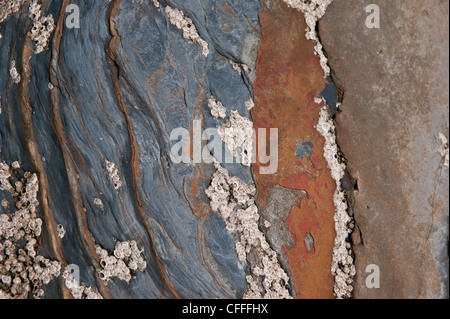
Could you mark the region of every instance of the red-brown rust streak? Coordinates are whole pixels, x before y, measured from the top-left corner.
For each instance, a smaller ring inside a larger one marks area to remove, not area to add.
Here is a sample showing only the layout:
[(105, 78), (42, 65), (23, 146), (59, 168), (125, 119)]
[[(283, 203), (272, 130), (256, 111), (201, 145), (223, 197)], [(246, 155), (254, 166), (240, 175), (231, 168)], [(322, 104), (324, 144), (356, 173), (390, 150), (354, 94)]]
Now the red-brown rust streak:
[(114, 53), (120, 39), (120, 37), (115, 28), (115, 19), (116, 11), (122, 0), (115, 0), (111, 6), (109, 14), (109, 28), (112, 37), (108, 45), (108, 53), (111, 63), (111, 68), (114, 75), (114, 81), (113, 85), (115, 90), (116, 96), (120, 109), (123, 114), (125, 120), (130, 141), (131, 151), (131, 169), (133, 184), (133, 192), (137, 208), (145, 228), (149, 236), (153, 253), (155, 258), (160, 275), (163, 281), (163, 290), (161, 296), (163, 296), (166, 286), (175, 298), (180, 298), (179, 294), (176, 291), (173, 284), (164, 272), (164, 266), (159, 256), (156, 248), (154, 244), (153, 233), (148, 221), (140, 198), (138, 194), (138, 184), (141, 177), (139, 170), (139, 148), (134, 135), (131, 122), (124, 102), (121, 88), (119, 82), (119, 70), (115, 63), (116, 57)]
[[(63, 125), (60, 114), (59, 94), (59, 90), (55, 88), (51, 90), (51, 99), (55, 130), (62, 153), (69, 185), (69, 189), (73, 206), (75, 210), (77, 222), (77, 227), (82, 244), (92, 266), (96, 268), (99, 263), (100, 259), (96, 252), (95, 245), (95, 241), (88, 227), (87, 218), (86, 213), (83, 208), (79, 182), (78, 181), (74, 161), (71, 155), (71, 152), (66, 139)], [(50, 79), (56, 88), (58, 80), (56, 75), (58, 68), (59, 52), (63, 26), (64, 16), (66, 8), (70, 0), (63, 0), (58, 20), (52, 42), (52, 55), (50, 67)], [(95, 276), (97, 286), (101, 294), (106, 298), (111, 298), (109, 290), (101, 279)]]
[[(254, 88), (255, 106), (251, 111), (255, 129), (260, 128), (278, 128), (279, 137), (278, 170), (276, 174), (266, 175), (259, 174), (258, 163), (254, 164), (255, 172), (255, 181), (258, 191), (257, 203), (260, 207), (265, 205), (271, 188), (278, 184), (287, 188), (307, 191), (308, 196), (303, 198), (300, 205), (292, 208), (286, 221), (289, 230), (295, 242), (295, 247), (284, 247), (284, 252), (287, 256), (297, 298), (333, 298), (333, 277), (331, 273), (332, 250), (335, 236), (334, 225), (334, 209), (333, 198), (335, 183), (332, 179), (323, 155), (324, 140), (313, 126), (317, 123), (320, 107), (312, 100), (325, 86), (323, 74), (318, 58), (314, 56), (313, 43), (305, 38), (305, 25), (302, 13), (290, 8), (280, 0), (273, 0), (272, 9), (267, 9), (261, 0), (262, 9), (259, 14), (262, 36), (259, 47)], [(298, 143), (307, 141), (313, 144), (313, 155), (302, 158), (295, 156)], [(308, 251), (304, 237), (309, 233), (314, 239), (314, 250)]]

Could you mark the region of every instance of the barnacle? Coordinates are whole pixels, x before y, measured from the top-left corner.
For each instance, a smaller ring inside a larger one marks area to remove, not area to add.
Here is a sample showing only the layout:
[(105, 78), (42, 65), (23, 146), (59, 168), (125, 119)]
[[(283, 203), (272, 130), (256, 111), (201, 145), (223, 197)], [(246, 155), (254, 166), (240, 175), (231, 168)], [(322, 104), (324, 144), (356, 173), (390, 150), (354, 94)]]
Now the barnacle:
[[(287, 285), (289, 280), (288, 276), (278, 263), (277, 255), (270, 247), (263, 233), (259, 230), (258, 225), (259, 215), (255, 200), (256, 189), (254, 185), (247, 184), (238, 178), (230, 175), (228, 171), (215, 161), (216, 172), (213, 176), (211, 184), (205, 192), (211, 201), (210, 204), (213, 211), (219, 213), (226, 224), (227, 231), (234, 235), (236, 240), (235, 245), (236, 254), (241, 262), (249, 261), (247, 256), (253, 251), (256, 255), (258, 260), (256, 265), (250, 265), (251, 275), (247, 276), (247, 289), (243, 297), (251, 299), (258, 298), (291, 298)], [(262, 287), (259, 283), (259, 276), (263, 276)]]
[(21, 80), (21, 77), (16, 68), (15, 60), (14, 59), (11, 63), (10, 71), (10, 75), (14, 83), (19, 84)]
[(94, 204), (100, 208), (102, 210), (104, 209), (104, 205), (102, 200), (99, 198), (94, 198)]
[(221, 118), (223, 118), (222, 119), (226, 117), (226, 109), (222, 104), (222, 103), (218, 101), (212, 96), (208, 100), (208, 107), (210, 108), (212, 116), (216, 119)]
[(95, 287), (86, 287), (84, 283), (79, 284), (72, 274), (69, 266), (64, 269), (62, 275), (65, 285), (69, 290), (75, 299), (103, 299), (102, 295), (98, 291)]
[(440, 149), (438, 151), (444, 161), (443, 164), (444, 167), (449, 167), (449, 146), (448, 141), (444, 134), (440, 133), (439, 132), (438, 138), (440, 141), (442, 145)]
[[(29, 35), (35, 44), (34, 53), (37, 54), (47, 49), (49, 39), (55, 27), (52, 15), (49, 15), (43, 18), (41, 11), (41, 6), (37, 0), (32, 0), (29, 9), (29, 16), (33, 23)], [(12, 14), (17, 12), (27, 3), (31, 0), (0, 0), (0, 23), (1, 23)], [(20, 76), (14, 76), (11, 72), (11, 77), (13, 77), (15, 83), (20, 83)], [(14, 70), (12, 66), (10, 70)]]
[(335, 225), (336, 235), (333, 250), (333, 255), (331, 271), (335, 278), (334, 293), (339, 298), (349, 298), (353, 289), (351, 285), (352, 279), (356, 273), (355, 267), (351, 255), (351, 248), (347, 240), (348, 236), (352, 231), (352, 218), (349, 216), (347, 203), (345, 195), (341, 187), (340, 181), (345, 173), (346, 165), (341, 162), (336, 141), (335, 128), (331, 115), (325, 104), (321, 109), (318, 123), (316, 126), (317, 131), (325, 138), (324, 151), (324, 156), (326, 160), (332, 176), (336, 183), (336, 189), (333, 198), (335, 209)]
[(5, 20), (12, 14), (18, 12), (22, 8), (24, 4), (30, 1), (31, 0), (0, 0), (0, 24)]
[(58, 237), (62, 239), (63, 238), (64, 238), (66, 231), (63, 226), (64, 225), (58, 224), (57, 227), (57, 231)]
[(160, 4), (158, 0), (152, 0), (153, 3), (155, 7), (159, 8), (160, 6)]
[(247, 110), (251, 110), (254, 106), (254, 102), (253, 99), (250, 99), (245, 102), (245, 106)]
[(332, 0), (283, 0), (288, 6), (296, 9), (302, 12), (304, 15), (307, 26), (306, 33), (306, 39), (312, 40), (316, 42), (314, 49), (314, 53), (318, 56), (320, 60), (320, 64), (324, 72), (325, 77), (330, 76), (330, 69), (328, 65), (328, 61), (323, 51), (323, 47), (319, 39), (316, 31), (316, 27), (317, 23), (324, 15), (328, 6), (334, 1)]
[(99, 245), (96, 246), (96, 251), (100, 258), (100, 263), (101, 269), (98, 270), (100, 278), (108, 283), (112, 277), (116, 277), (124, 281), (128, 282), (132, 279), (131, 271), (142, 271), (146, 268), (147, 264), (142, 255), (143, 250), (139, 249), (135, 240), (130, 240), (132, 241), (117, 242), (113, 253), (111, 256), (106, 249), (104, 249)]
[(183, 32), (183, 36), (185, 39), (190, 40), (198, 44), (202, 47), (202, 53), (206, 58), (209, 53), (208, 43), (200, 37), (196, 28), (192, 20), (184, 15), (184, 13), (176, 8), (174, 9), (169, 6), (165, 6), (165, 11), (169, 19), (170, 23)]
[(41, 235), (42, 225), (42, 220), (37, 217), (36, 211), (39, 204), (38, 199), (39, 182), (36, 173), (25, 172), (23, 177), (12, 185), (10, 178), (19, 175), (13, 171), (21, 167), (17, 161), (13, 163), (12, 168), (4, 162), (0, 162), (0, 189), (11, 193), (15, 202), (17, 210), (12, 214), (0, 214), (0, 276), (2, 280), (0, 284), (0, 298), (26, 298), (31, 291), (33, 298), (39, 298), (43, 296), (42, 286), (47, 284), (55, 277), (59, 276), (61, 269), (61, 262), (53, 261), (37, 254), (37, 238)]
[(33, 20), (33, 25), (29, 34), (35, 45), (34, 51), (35, 55), (40, 53), (47, 49), (49, 39), (55, 27), (54, 20), (51, 14), (46, 17), (42, 16), (41, 9), (41, 5), (36, 1), (38, 0), (33, 0), (30, 5), (29, 12), (29, 18)]
[(223, 126), (218, 129), (218, 133), (227, 146), (232, 156), (235, 157), (240, 156), (242, 165), (247, 166), (251, 165), (253, 153), (253, 123), (247, 118), (241, 116), (237, 110), (235, 111), (231, 111), (231, 116)]
[(122, 185), (122, 181), (121, 183), (119, 172), (118, 169), (115, 164), (107, 160), (106, 161), (106, 167), (109, 174), (109, 177), (114, 186), (115, 190), (119, 190)]
[[(324, 105), (320, 111), (319, 120), (316, 128), (325, 139), (324, 152), (324, 156), (326, 160), (332, 176), (336, 183), (336, 189), (333, 198), (335, 209), (335, 217), (334, 215), (336, 235), (333, 250), (333, 257), (331, 271), (335, 278), (334, 292), (337, 298), (349, 298), (353, 289), (351, 285), (352, 279), (356, 272), (351, 255), (351, 248), (348, 247), (347, 239), (352, 230), (349, 225), (352, 220), (347, 211), (348, 209), (345, 195), (341, 188), (340, 182), (345, 173), (346, 166), (340, 159), (339, 150), (336, 141), (336, 137), (334, 124), (326, 105)], [(304, 14), (305, 20), (307, 25), (306, 34), (307, 39), (315, 41), (314, 53), (319, 57), (321, 66), (324, 72), (324, 77), (330, 76), (330, 69), (328, 65), (328, 61), (323, 51), (323, 47), (318, 37), (316, 30), (317, 23), (324, 15), (328, 6), (334, 1), (332, 0), (283, 0), (287, 5), (300, 11)], [(318, 98), (313, 99), (317, 104), (321, 104), (325, 100)], [(343, 268), (348, 271), (342, 271)]]

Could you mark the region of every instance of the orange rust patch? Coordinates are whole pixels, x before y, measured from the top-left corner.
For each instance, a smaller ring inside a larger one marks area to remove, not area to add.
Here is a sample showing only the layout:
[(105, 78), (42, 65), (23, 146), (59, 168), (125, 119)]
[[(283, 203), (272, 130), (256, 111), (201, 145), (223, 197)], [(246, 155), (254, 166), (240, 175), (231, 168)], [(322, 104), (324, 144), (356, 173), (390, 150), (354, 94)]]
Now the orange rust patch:
[(203, 201), (199, 200), (199, 190), (198, 181), (200, 177), (201, 174), (198, 174), (195, 176), (190, 177), (191, 181), (191, 198), (193, 199), (194, 203), (192, 210), (196, 217), (203, 220), (206, 219), (208, 208), (209, 210), (209, 205), (205, 204)]
[[(294, 287), (298, 298), (333, 298), (333, 277), (331, 273), (332, 249), (335, 237), (334, 224), (334, 210), (333, 197), (335, 185), (323, 156), (324, 140), (314, 127), (318, 120), (320, 107), (314, 103), (314, 99), (326, 85), (318, 59), (313, 53), (314, 43), (305, 38), (306, 25), (302, 13), (289, 8), (280, 0), (274, 0), (272, 9), (268, 9), (263, 6), (259, 16), (262, 30), (262, 37), (259, 48), (254, 88), (255, 106), (251, 111), (255, 128), (278, 128), (279, 146), (278, 171), (271, 175), (259, 175), (259, 167), (265, 165), (258, 162), (254, 164), (258, 193), (257, 204), (264, 207), (268, 197), (270, 188), (278, 184), (291, 189), (305, 190), (308, 195), (302, 199), (301, 203), (290, 211), (286, 223), (296, 243), (294, 247), (283, 246), (282, 252), (288, 256), (290, 269), (293, 277)], [(312, 144), (312, 154), (301, 157), (296, 155), (299, 143), (308, 142)], [(307, 233), (314, 238), (314, 248), (308, 251), (305, 241)]]

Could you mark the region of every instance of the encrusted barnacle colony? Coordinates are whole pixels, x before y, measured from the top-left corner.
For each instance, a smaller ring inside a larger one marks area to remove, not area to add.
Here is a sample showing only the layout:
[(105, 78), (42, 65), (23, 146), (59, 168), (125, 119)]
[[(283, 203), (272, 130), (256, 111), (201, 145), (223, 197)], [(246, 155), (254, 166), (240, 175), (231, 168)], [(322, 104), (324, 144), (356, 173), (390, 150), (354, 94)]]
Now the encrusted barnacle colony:
[[(116, 165), (113, 163), (107, 160), (106, 161), (106, 168), (109, 175), (109, 177), (114, 186), (115, 190), (119, 190), (122, 185), (122, 183), (120, 177), (119, 171)], [(95, 202), (95, 204), (99, 204), (97, 203)]]
[(253, 125), (252, 121), (245, 117), (241, 116), (237, 110), (235, 111), (231, 111), (231, 115), (222, 127), (218, 127), (218, 133), (233, 157), (240, 157), (242, 165), (247, 166), (251, 165), (253, 153)]
[(209, 107), (211, 111), (211, 115), (216, 119), (220, 118), (222, 119), (226, 117), (226, 109), (222, 104), (222, 103), (218, 101), (212, 96), (208, 99), (208, 107)]
[[(31, 2), (29, 8), (29, 16), (33, 23), (29, 35), (34, 43), (34, 53), (39, 54), (48, 48), (48, 43), (51, 35), (55, 27), (54, 20), (51, 14), (47, 16), (42, 16), (41, 7), (37, 0), (0, 0), (0, 24), (10, 16), (11, 14), (19, 12), (20, 10), (26, 3)], [(16, 77), (15, 83), (20, 83), (20, 77)]]
[(51, 14), (46, 17), (42, 16), (41, 9), (41, 5), (36, 1), (38, 0), (33, 0), (30, 6), (29, 12), (29, 16), (33, 23), (32, 27), (30, 31), (30, 36), (34, 43), (35, 44), (34, 53), (38, 54), (42, 52), (47, 49), (49, 39), (55, 27), (53, 18)]
[(331, 271), (335, 278), (334, 292), (337, 298), (350, 298), (353, 289), (352, 285), (356, 270), (353, 264), (352, 251), (350, 245), (347, 239), (352, 231), (353, 226), (352, 219), (348, 213), (348, 208), (345, 194), (341, 187), (341, 179), (344, 177), (346, 166), (341, 160), (338, 147), (336, 142), (335, 127), (330, 113), (326, 104), (321, 108), (319, 121), (316, 127), (317, 131), (325, 138), (324, 151), (324, 156), (326, 160), (332, 176), (336, 183), (336, 189), (333, 198), (335, 209), (335, 227), (336, 235), (333, 250), (333, 255)]
[[(183, 36), (184, 38), (200, 45), (202, 49), (202, 53), (206, 58), (209, 53), (208, 43), (200, 37), (196, 28), (193, 22), (190, 18), (186, 17), (183, 12), (175, 8), (174, 10), (171, 6), (166, 6), (165, 11), (169, 19), (170, 23), (183, 32)], [(160, 7), (159, 6), (155, 4), (156, 7)]]
[(61, 263), (38, 255), (38, 240), (41, 235), (42, 227), (42, 220), (37, 217), (37, 208), (39, 204), (37, 197), (39, 184), (36, 173), (25, 172), (22, 177), (16, 170), (21, 167), (15, 162), (12, 168), (4, 162), (0, 162), (0, 190), (9, 192), (14, 200), (16, 211), (12, 214), (1, 213), (0, 218), (0, 299), (11, 298), (27, 298), (30, 293), (35, 298), (43, 297), (44, 292), (42, 287), (47, 284), (54, 278), (60, 275)]
[(19, 12), (19, 10), (23, 7), (25, 3), (29, 2), (31, 0), (0, 0), (0, 24), (10, 16), (11, 14)]
[(101, 279), (108, 283), (112, 277), (116, 277), (124, 281), (129, 282), (132, 278), (132, 271), (142, 271), (146, 268), (147, 264), (142, 255), (143, 250), (138, 248), (136, 241), (132, 240), (131, 241), (117, 242), (113, 254), (109, 254), (107, 250), (102, 248), (99, 244), (96, 248), (97, 253), (100, 257), (100, 263), (101, 269), (98, 270)]
[[(289, 279), (286, 273), (279, 264), (276, 252), (272, 250), (263, 233), (259, 230), (258, 225), (259, 215), (255, 200), (256, 189), (254, 185), (247, 184), (238, 178), (230, 175), (228, 171), (215, 161), (216, 174), (214, 174), (210, 185), (205, 194), (211, 199), (210, 205), (213, 211), (217, 212), (225, 222), (227, 231), (235, 236), (235, 247), (238, 257), (241, 262), (248, 262), (251, 274), (246, 277), (247, 283), (247, 289), (243, 297), (248, 299), (261, 298), (275, 299), (286, 298), (292, 298), (288, 289), (288, 283)], [(258, 258), (249, 258), (250, 253)]]
[(240, 75), (242, 75), (242, 69), (246, 72), (248, 73), (250, 71), (249, 67), (245, 64), (240, 64), (228, 58), (227, 59), (228, 63), (230, 63), (230, 64), (235, 71)]
[(64, 280), (65, 285), (69, 290), (74, 298), (75, 299), (103, 299), (102, 295), (98, 292), (97, 288), (93, 287), (88, 287), (83, 283), (79, 284), (72, 274), (70, 267), (66, 267), (63, 272), (62, 277)]

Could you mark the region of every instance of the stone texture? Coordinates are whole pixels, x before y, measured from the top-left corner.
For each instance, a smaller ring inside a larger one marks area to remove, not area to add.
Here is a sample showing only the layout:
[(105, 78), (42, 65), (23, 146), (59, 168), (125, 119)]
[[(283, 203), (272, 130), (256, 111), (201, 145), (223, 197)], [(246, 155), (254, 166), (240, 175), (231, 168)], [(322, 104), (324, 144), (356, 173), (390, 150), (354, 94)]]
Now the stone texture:
[[(212, 118), (207, 99), (213, 94), (229, 111), (237, 109), (242, 116), (250, 117), (244, 103), (252, 97), (251, 81), (259, 38), (259, 1), (160, 1), (162, 5), (180, 9), (193, 20), (201, 37), (209, 43), (210, 52), (207, 58), (203, 56), (199, 45), (183, 38), (182, 32), (171, 25), (163, 9), (156, 9), (151, 1), (70, 1), (81, 9), (80, 29), (65, 28), (65, 9), (70, 2), (42, 0), (42, 9), (46, 16), (52, 13), (56, 27), (48, 50), (33, 56), (33, 43), (26, 34), (31, 25), (26, 5), (21, 12), (13, 14), (1, 24), (0, 89), (2, 111), (0, 117), (0, 159), (10, 164), (18, 159), (24, 169), (39, 174), (39, 213), (44, 222), (39, 252), (44, 256), (60, 261), (63, 265), (75, 264), (80, 267), (81, 282), (97, 288), (104, 298), (240, 298), (245, 290), (247, 269), (239, 263), (235, 252), (233, 237), (227, 233), (223, 222), (210, 208), (204, 190), (209, 184), (214, 168), (211, 164), (174, 165), (168, 157), (173, 143), (169, 138), (170, 132), (177, 127), (191, 129), (193, 119), (200, 119), (205, 127), (214, 127), (221, 123)], [(106, 285), (98, 278), (99, 256), (96, 251), (96, 244), (112, 252), (116, 241), (135, 240), (143, 252), (147, 267), (128, 283), (114, 278)], [(70, 297), (63, 281), (54, 280), (44, 288), (46, 298)], [(250, 168), (229, 164), (231, 173), (247, 182), (251, 181)], [(9, 67), (13, 59), (22, 81), (15, 85), (9, 75)], [(228, 60), (247, 64), (251, 70), (238, 75)], [(63, 239), (57, 236), (59, 223), (67, 231)], [(0, 200), (6, 199), (13, 206), (13, 198), (1, 191)], [(118, 170), (108, 169), (108, 161), (114, 164)]]
[[(324, 140), (314, 127), (319, 117), (320, 106), (314, 102), (314, 97), (318, 96), (325, 87), (325, 82), (318, 58), (314, 54), (314, 43), (305, 38), (306, 25), (302, 13), (290, 8), (280, 0), (265, 1), (259, 16), (261, 25), (262, 36), (258, 52), (256, 78), (254, 86), (255, 106), (251, 111), (255, 128), (278, 128), (278, 171), (274, 174), (259, 174), (259, 167), (264, 165), (258, 162), (254, 164), (255, 180), (258, 191), (257, 203), (264, 217), (268, 211), (277, 216), (276, 222), (272, 219), (268, 221), (273, 225), (267, 231), (269, 241), (278, 251), (290, 272), (293, 283), (293, 290), (297, 298), (333, 298), (333, 278), (331, 270), (332, 249), (335, 237), (333, 196), (335, 185), (323, 156)], [(314, 249), (310, 249), (310, 237), (314, 238)], [(274, 201), (283, 203), (274, 208)]]
[[(338, 142), (348, 162), (349, 174), (341, 181), (345, 191), (352, 191), (351, 201), (357, 227), (352, 237), (357, 269), (354, 298), (419, 298), (448, 297), (448, 167), (444, 166), (439, 132), (448, 137), (448, 1), (335, 0), (320, 23), (320, 35), (333, 70), (334, 83), (324, 78), (318, 57), (314, 55), (314, 42), (306, 40), (304, 16), (279, 0), (161, 0), (159, 9), (152, 4), (156, 1), (124, 0), (42, 0), (42, 16), (53, 16), (55, 27), (48, 43), (50, 49), (38, 54), (28, 33), (34, 24), (28, 15), (28, 3), (0, 17), (0, 159), (15, 168), (13, 180), (29, 171), (37, 174), (39, 186), (37, 215), (43, 220), (42, 233), (36, 244), (39, 255), (60, 262), (66, 276), (43, 286), (44, 298), (68, 298), (92, 294), (106, 298), (242, 298), (249, 269), (236, 255), (234, 238), (226, 231), (224, 222), (212, 209), (205, 193), (216, 170), (211, 163), (175, 164), (170, 159), (172, 129), (181, 127), (192, 131), (197, 119), (203, 128), (224, 126), (232, 110), (253, 121), (256, 128), (279, 128), (279, 160), (277, 174), (259, 174), (260, 162), (249, 167), (234, 163), (222, 164), (231, 174), (248, 184), (256, 183), (260, 227), (289, 277), (290, 294), (298, 298), (333, 298), (332, 251), (335, 236), (333, 194), (336, 187), (323, 156), (324, 140), (316, 129), (320, 108), (313, 98), (323, 95), (337, 121)], [(120, 242), (132, 242), (142, 254), (146, 268), (132, 264), (123, 281), (112, 275), (107, 286), (98, 274)], [(163, 7), (168, 6), (181, 10), (193, 22), (200, 38), (208, 43), (209, 55), (205, 57), (196, 34), (196, 43), (183, 37), (183, 32), (171, 24)], [(381, 8), (381, 29), (366, 29), (364, 6), (376, 2)], [(381, 289), (365, 288), (365, 266), (376, 263), (381, 269)], [(65, 8), (71, 3), (80, 6), (80, 29), (67, 29)], [(7, 191), (0, 191), (1, 214), (11, 214), (18, 199)], [(212, 116), (208, 103), (211, 97), (223, 105), (227, 117)], [(70, 263), (80, 267), (81, 287), (68, 273)], [(187, 156), (193, 158), (194, 139), (191, 134)]]
[[(442, 158), (438, 151), (442, 147), (437, 135), (442, 132), (447, 138), (449, 129), (448, 78), (449, 40), (448, 25), (449, 1), (420, 0), (416, 1), (359, 0), (337, 1), (329, 7), (325, 16), (320, 22), (320, 37), (329, 58), (335, 82), (344, 92), (342, 104), (336, 117), (338, 143), (347, 161), (350, 175), (357, 180), (357, 189), (352, 194), (353, 212), (360, 232), (353, 235), (357, 271), (354, 298), (448, 298), (448, 221), (449, 207), (448, 196), (449, 186), (448, 167), (444, 167)], [(381, 281), (380, 289), (368, 289), (365, 284), (366, 268), (371, 263), (380, 267)], [(365, 24), (368, 15), (363, 8), (372, 3), (380, 7), (380, 28), (368, 29)]]

